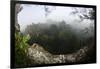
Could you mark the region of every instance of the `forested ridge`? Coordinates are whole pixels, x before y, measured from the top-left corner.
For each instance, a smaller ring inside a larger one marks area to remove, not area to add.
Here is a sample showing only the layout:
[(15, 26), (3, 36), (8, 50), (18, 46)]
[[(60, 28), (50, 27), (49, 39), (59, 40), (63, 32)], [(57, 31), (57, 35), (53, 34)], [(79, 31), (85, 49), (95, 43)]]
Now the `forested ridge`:
[(80, 40), (83, 40), (80, 38), (78, 38), (77, 33), (76, 35), (75, 30), (73, 30), (69, 24), (67, 24), (63, 21), (58, 23), (55, 22), (55, 24), (49, 24), (47, 23), (43, 24), (39, 23), (41, 24), (36, 24), (32, 23), (32, 25), (28, 25), (25, 30), (24, 34), (29, 34), (31, 38), (28, 42), (31, 46), (33, 43), (37, 43), (41, 45), (50, 52), (54, 54), (61, 54), (61, 53), (63, 54), (72, 53), (83, 47), (85, 45), (82, 45), (83, 41), (82, 42), (80, 47)]

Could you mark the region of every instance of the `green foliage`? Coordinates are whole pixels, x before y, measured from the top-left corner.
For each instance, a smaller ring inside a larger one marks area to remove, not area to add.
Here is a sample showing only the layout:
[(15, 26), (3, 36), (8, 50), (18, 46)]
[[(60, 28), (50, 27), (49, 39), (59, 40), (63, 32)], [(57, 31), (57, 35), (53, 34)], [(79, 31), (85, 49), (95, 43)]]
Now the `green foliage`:
[(29, 46), (27, 43), (27, 42), (30, 38), (29, 35), (22, 35), (18, 32), (16, 32), (15, 35), (15, 66), (17, 67), (26, 66), (30, 64), (31, 64), (31, 60), (28, 58), (27, 54), (27, 50)]

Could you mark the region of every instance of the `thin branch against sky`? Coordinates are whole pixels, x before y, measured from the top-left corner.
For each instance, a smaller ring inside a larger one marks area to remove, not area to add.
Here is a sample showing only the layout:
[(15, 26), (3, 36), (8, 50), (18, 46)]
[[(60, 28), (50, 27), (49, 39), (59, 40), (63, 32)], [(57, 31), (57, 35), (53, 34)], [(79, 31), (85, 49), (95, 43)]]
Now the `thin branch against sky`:
[[(23, 9), (18, 15), (18, 19), (19, 23), (23, 29), (26, 25), (33, 23), (44, 23), (49, 19), (55, 21), (63, 21), (61, 20), (67, 21), (65, 22), (71, 24), (72, 23), (73, 24), (74, 22), (74, 25), (76, 21), (76, 23), (81, 19), (77, 16), (79, 15), (72, 15), (69, 13), (73, 12), (73, 8), (71, 7), (69, 7), (65, 6), (67, 7), (63, 6), (64, 7), (60, 6), (54, 6), (40, 5), (34, 5), (22, 4)], [(78, 10), (81, 10), (83, 8), (78, 8), (77, 6)], [(90, 9), (92, 8), (85, 8), (89, 10)], [(87, 25), (86, 23), (85, 25)]]

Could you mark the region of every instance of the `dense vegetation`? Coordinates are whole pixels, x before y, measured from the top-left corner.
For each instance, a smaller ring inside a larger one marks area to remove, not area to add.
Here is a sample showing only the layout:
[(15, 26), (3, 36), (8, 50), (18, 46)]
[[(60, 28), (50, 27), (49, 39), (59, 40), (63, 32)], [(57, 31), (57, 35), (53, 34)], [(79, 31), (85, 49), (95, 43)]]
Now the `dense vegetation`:
[(31, 64), (31, 61), (27, 55), (27, 51), (29, 46), (27, 43), (27, 42), (29, 39), (30, 38), (29, 35), (22, 35), (18, 32), (16, 32), (15, 35), (15, 42), (16, 40), (15, 45), (15, 67), (21, 67), (26, 66)]
[(37, 43), (44, 47), (45, 49), (54, 54), (59, 54), (64, 53), (62, 54), (67, 53), (71, 53), (76, 51), (82, 47), (84, 45), (80, 46), (80, 41), (77, 35), (74, 30), (73, 30), (69, 24), (67, 24), (63, 21), (60, 21), (62, 22), (47, 24), (49, 23), (39, 24), (41, 23), (37, 24), (34, 24), (34, 23), (30, 25), (29, 24), (25, 30), (24, 34), (29, 34), (31, 38), (28, 42), (31, 46), (33, 43)]

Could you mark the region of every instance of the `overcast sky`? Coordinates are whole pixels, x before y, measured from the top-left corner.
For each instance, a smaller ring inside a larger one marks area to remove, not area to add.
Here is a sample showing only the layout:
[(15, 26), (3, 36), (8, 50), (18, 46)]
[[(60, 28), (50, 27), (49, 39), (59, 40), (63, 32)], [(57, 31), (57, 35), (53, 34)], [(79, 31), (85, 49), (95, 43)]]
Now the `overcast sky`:
[[(77, 22), (81, 19), (79, 17), (75, 15), (71, 15), (72, 10), (73, 11), (72, 7), (66, 7), (58, 6), (52, 7), (54, 6), (49, 6), (49, 10), (52, 10), (50, 14), (49, 12), (49, 14), (46, 18), (45, 16), (44, 5), (26, 5), (22, 4), (23, 8), (23, 9), (18, 15), (18, 23), (19, 23), (21, 27), (21, 31), (23, 29), (28, 25), (32, 23), (39, 23), (39, 22), (43, 23), (47, 21), (48, 19), (56, 21), (62, 21), (62, 20), (66, 21), (66, 23), (72, 24), (70, 23), (74, 24), (72, 25), (77, 24)], [(82, 25), (82, 27), (87, 26), (87, 23), (88, 25), (90, 21), (86, 21), (85, 19), (85, 25), (83, 22), (80, 27), (80, 24), (78, 24), (80, 28)]]

